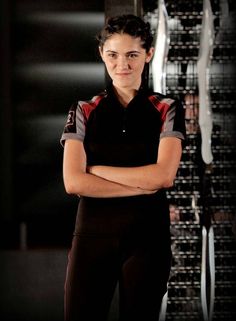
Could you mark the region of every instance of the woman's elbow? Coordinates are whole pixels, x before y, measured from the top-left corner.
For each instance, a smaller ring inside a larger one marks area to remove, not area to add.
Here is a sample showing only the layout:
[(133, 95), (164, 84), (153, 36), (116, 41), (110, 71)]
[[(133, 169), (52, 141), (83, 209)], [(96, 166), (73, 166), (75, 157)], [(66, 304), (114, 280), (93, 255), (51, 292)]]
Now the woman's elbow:
[(77, 182), (73, 179), (68, 179), (64, 178), (64, 187), (67, 194), (72, 195), (76, 195), (81, 194), (81, 187), (78, 180)]
[(169, 188), (173, 187), (174, 184), (173, 179), (170, 179), (166, 178), (163, 182), (163, 188)]
[(71, 195), (76, 194), (74, 185), (73, 184), (64, 182), (64, 187), (67, 194)]
[(168, 189), (166, 188), (170, 188), (173, 187), (174, 183), (175, 175), (174, 176), (173, 172), (167, 171), (166, 172), (163, 176), (162, 183), (162, 187)]
[(164, 174), (162, 178), (160, 177), (161, 179), (156, 180), (152, 182), (151, 186), (149, 186), (149, 188), (154, 189), (163, 189), (161, 188), (165, 189), (173, 187), (174, 183), (174, 181), (173, 177), (168, 175), (167, 173), (165, 176)]

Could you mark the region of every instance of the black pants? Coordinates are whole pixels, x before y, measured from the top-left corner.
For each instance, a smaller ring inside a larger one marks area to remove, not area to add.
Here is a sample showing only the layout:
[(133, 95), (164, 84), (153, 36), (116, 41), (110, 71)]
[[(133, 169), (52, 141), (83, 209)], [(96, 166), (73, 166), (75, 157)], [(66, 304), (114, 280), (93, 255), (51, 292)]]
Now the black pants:
[(139, 321), (137, 320), (157, 321), (163, 296), (166, 292), (170, 269), (171, 261), (171, 254), (169, 236), (165, 230), (165, 237), (161, 236), (157, 231), (155, 225), (151, 224), (143, 224), (139, 219), (137, 224), (131, 224), (132, 227), (122, 233), (114, 234), (76, 233), (73, 239), (72, 246), (69, 256), (65, 286), (65, 321), (107, 321), (110, 306), (117, 283), (119, 281), (119, 318), (123, 321)]

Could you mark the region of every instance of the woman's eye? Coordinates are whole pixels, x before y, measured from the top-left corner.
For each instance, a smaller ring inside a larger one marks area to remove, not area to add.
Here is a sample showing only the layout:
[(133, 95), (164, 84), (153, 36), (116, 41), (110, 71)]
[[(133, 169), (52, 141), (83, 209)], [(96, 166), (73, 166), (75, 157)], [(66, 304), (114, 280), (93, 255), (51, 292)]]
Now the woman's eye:
[(139, 57), (138, 56), (138, 55), (133, 53), (132, 53), (127, 56), (132, 59)]
[(114, 53), (110, 53), (109, 52), (108, 57), (112, 58), (116, 58), (116, 54)]

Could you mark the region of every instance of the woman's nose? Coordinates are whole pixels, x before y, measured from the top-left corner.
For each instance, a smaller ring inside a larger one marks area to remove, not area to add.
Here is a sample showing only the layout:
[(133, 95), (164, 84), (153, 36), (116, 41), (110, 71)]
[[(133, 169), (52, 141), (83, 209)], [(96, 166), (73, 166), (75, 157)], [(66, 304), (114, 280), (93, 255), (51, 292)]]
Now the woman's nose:
[(127, 57), (121, 56), (118, 58), (117, 65), (120, 69), (127, 69), (128, 67), (128, 61)]

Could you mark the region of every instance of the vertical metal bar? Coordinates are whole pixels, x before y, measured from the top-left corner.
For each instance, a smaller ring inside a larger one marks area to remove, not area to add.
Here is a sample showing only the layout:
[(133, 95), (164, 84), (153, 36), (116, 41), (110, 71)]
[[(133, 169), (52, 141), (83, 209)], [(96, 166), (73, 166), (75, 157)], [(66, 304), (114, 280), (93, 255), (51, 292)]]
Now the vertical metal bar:
[(209, 205), (208, 194), (211, 194), (210, 188), (211, 172), (211, 164), (213, 160), (213, 156), (211, 148), (211, 137), (213, 126), (213, 120), (209, 88), (210, 66), (212, 57), (214, 41), (214, 31), (213, 14), (210, 0), (203, 0), (203, 7), (202, 28), (200, 42), (199, 55), (197, 63), (198, 82), (199, 94), (199, 123), (202, 141), (201, 150), (202, 159), (205, 164), (205, 170), (203, 176), (203, 188), (202, 195), (203, 199), (202, 236), (202, 259), (201, 282), (201, 298), (203, 317), (204, 321), (211, 321), (213, 317), (213, 313), (215, 292), (215, 274), (214, 251), (214, 239), (213, 226), (211, 226), (211, 213), (209, 210)]
[(209, 89), (210, 66), (212, 53), (213, 49), (214, 35), (213, 12), (212, 14), (211, 4), (210, 0), (204, 0), (203, 4), (203, 8), (202, 29), (200, 43), (199, 55), (197, 63), (198, 80), (199, 94), (199, 123), (201, 132), (202, 140), (202, 144), (201, 148), (203, 161), (207, 164), (211, 163), (213, 159), (211, 148), (211, 143), (212, 123), (213, 121), (212, 116), (210, 96)]
[(166, 68), (167, 58), (169, 46), (169, 42), (168, 19), (168, 14), (166, 9), (165, 0), (158, 0), (158, 20), (157, 33), (155, 43), (155, 52), (152, 61), (153, 86), (154, 92), (159, 92), (165, 94), (166, 92)]

